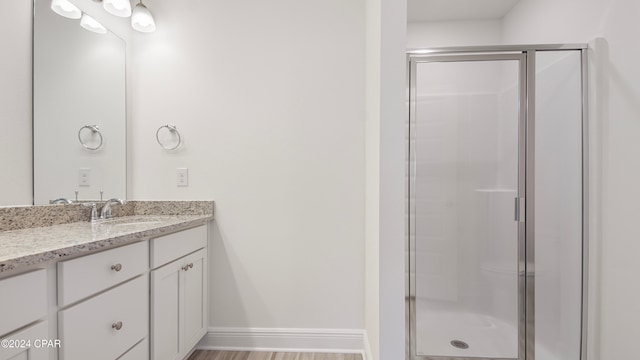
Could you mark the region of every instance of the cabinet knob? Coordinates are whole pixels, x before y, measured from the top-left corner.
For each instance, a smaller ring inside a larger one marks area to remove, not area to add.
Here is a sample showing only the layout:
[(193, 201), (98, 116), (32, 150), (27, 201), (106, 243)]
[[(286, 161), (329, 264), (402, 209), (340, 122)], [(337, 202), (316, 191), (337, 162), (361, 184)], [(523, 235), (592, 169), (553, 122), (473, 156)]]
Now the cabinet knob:
[(191, 264), (188, 264), (189, 268), (193, 268), (194, 264), (193, 263), (189, 263)]
[(183, 265), (182, 270), (187, 271), (189, 270), (189, 264), (188, 264), (184, 266)]
[(119, 263), (111, 266), (111, 270), (113, 270), (117, 272), (118, 272), (122, 269), (122, 265)]
[(123, 326), (123, 323), (120, 321), (117, 322), (112, 324), (112, 328), (116, 330), (120, 330)]

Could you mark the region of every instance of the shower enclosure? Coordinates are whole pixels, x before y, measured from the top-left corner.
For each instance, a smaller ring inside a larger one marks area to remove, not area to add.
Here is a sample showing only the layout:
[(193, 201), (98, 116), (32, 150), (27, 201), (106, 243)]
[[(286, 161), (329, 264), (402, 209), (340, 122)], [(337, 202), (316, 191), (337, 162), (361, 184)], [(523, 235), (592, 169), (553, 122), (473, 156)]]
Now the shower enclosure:
[(560, 360), (585, 360), (587, 225), (586, 45), (546, 45), (435, 49), (409, 52), (409, 116), (407, 178), (408, 184), (407, 288), (408, 360), (477, 359)]

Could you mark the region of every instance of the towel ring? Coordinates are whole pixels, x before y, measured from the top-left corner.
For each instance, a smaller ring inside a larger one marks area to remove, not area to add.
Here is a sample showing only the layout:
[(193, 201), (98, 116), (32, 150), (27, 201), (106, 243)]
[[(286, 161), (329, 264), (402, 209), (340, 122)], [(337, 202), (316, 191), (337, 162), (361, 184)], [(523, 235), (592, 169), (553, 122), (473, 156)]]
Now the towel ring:
[[(174, 125), (166, 124), (168, 125), (164, 125), (160, 126), (156, 132), (156, 139), (158, 143), (163, 149), (168, 150), (174, 150), (178, 148), (181, 144), (181, 136), (175, 125)], [(168, 147), (163, 144), (160, 140), (159, 135), (160, 131), (164, 128), (167, 128), (171, 133), (175, 133), (177, 135), (178, 139), (177, 143), (176, 145), (172, 147)]]
[[(103, 136), (100, 131), (98, 125), (86, 125), (82, 127), (81, 127), (78, 132), (78, 138), (81, 145), (85, 148), (89, 150), (93, 151), (97, 150), (101, 148), (103, 144)], [(88, 129), (92, 131), (92, 133), (96, 134), (97, 133), (100, 139), (100, 141), (98, 145), (94, 147), (92, 147), (86, 144), (82, 139), (81, 134), (84, 129)]]

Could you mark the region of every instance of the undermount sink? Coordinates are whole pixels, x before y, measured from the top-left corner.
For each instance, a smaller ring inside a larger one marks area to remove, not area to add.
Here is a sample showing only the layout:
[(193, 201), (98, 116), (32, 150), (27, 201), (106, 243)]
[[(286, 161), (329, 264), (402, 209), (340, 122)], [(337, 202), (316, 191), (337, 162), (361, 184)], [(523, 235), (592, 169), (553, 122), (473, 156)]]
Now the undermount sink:
[(130, 222), (124, 222), (110, 223), (111, 226), (118, 227), (123, 227), (128, 226), (126, 227), (137, 226), (143, 226), (158, 225), (162, 222), (160, 221), (134, 221)]
[(103, 220), (99, 220), (99, 224), (108, 226), (117, 227), (145, 226), (158, 225), (162, 223), (162, 221), (158, 219), (153, 218), (136, 216), (126, 217), (115, 218)]

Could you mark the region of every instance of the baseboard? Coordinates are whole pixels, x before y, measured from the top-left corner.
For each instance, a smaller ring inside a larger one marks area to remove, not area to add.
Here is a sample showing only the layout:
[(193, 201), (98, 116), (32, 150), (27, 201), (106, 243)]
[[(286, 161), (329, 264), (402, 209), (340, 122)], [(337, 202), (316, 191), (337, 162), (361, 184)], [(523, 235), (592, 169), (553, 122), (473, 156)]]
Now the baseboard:
[(309, 329), (287, 328), (232, 328), (210, 327), (207, 333), (199, 343), (197, 348), (207, 350), (268, 351), (291, 352), (318, 352), (341, 353), (364, 353), (366, 337), (364, 331), (360, 329)]

